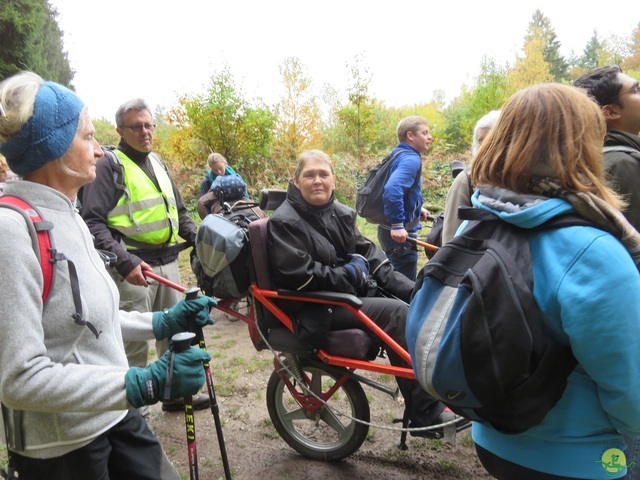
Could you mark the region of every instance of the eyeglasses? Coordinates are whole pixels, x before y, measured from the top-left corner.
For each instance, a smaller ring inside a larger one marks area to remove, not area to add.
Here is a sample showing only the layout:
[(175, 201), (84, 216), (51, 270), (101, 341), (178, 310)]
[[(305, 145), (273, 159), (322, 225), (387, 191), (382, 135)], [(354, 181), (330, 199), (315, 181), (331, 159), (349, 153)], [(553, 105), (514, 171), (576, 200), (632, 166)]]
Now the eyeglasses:
[(149, 132), (153, 132), (156, 127), (156, 124), (136, 124), (138, 125), (127, 126), (123, 126), (123, 128), (128, 128), (130, 129), (137, 134), (142, 132), (143, 128)]
[(640, 84), (636, 84), (635, 86), (630, 89), (619, 94), (614, 97), (607, 103), (611, 103), (622, 96), (628, 94), (636, 94), (640, 92)]

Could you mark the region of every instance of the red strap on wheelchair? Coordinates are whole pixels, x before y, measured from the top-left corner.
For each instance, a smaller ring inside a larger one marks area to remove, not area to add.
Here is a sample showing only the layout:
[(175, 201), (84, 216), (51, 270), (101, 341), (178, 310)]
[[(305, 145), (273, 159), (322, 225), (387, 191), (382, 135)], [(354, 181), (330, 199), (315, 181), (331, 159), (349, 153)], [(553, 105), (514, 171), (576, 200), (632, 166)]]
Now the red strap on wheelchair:
[(52, 245), (48, 229), (39, 229), (38, 225), (44, 221), (37, 210), (29, 203), (21, 198), (9, 195), (0, 196), (0, 201), (18, 208), (24, 212), (34, 225), (39, 249), (39, 256), (43, 277), (43, 282), (44, 286), (42, 294), (42, 301), (45, 302), (48, 297), (50, 291), (53, 278), (53, 266), (54, 260), (52, 256)]

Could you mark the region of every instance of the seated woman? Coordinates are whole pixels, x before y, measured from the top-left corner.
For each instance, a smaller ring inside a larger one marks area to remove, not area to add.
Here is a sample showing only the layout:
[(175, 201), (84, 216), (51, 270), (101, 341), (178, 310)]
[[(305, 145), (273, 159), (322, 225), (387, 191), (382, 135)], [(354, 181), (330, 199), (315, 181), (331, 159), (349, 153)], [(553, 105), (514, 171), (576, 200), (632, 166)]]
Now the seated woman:
[[(293, 180), (289, 184), (286, 201), (275, 211), (268, 224), (268, 235), (271, 266), (276, 287), (299, 291), (334, 291), (348, 293), (361, 297), (363, 304), (362, 311), (402, 346), (406, 349), (405, 326), (409, 299), (414, 282), (394, 270), (390, 262), (379, 248), (360, 233), (356, 225), (356, 211), (334, 200), (335, 179), (331, 161), (323, 151), (311, 150), (301, 154)], [(364, 328), (346, 309), (298, 303), (282, 306), (295, 320), (299, 338), (318, 348), (323, 346), (329, 329)], [(411, 429), (441, 423), (442, 404), (422, 390), (418, 382), (398, 378), (399, 388), (410, 406)], [(372, 276), (379, 286), (401, 299), (368, 296), (367, 279)], [(392, 365), (407, 366), (396, 353), (389, 349), (387, 353)], [(415, 431), (412, 435), (435, 436), (436, 431)]]

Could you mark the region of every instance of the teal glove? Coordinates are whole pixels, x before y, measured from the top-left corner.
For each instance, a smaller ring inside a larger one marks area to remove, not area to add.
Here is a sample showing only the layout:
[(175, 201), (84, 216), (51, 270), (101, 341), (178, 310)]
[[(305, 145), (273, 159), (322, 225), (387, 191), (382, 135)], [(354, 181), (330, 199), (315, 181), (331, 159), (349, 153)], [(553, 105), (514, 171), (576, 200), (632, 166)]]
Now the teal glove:
[[(125, 376), (125, 384), (127, 397), (131, 405), (136, 408), (146, 405), (156, 404), (159, 400), (167, 400), (195, 395), (203, 385), (205, 381), (203, 362), (209, 362), (211, 357), (207, 352), (199, 348), (191, 347), (183, 352), (176, 353), (172, 351), (168, 351), (158, 360), (152, 363), (146, 368), (130, 367)], [(175, 354), (171, 379), (170, 399), (162, 398), (167, 380), (167, 367), (170, 363), (172, 353)]]
[(159, 340), (170, 338), (177, 333), (190, 331), (189, 319), (193, 318), (197, 326), (201, 327), (214, 324), (213, 320), (210, 315), (210, 310), (218, 304), (213, 298), (203, 295), (195, 299), (181, 300), (172, 307), (161, 312), (153, 312), (152, 323), (154, 336)]

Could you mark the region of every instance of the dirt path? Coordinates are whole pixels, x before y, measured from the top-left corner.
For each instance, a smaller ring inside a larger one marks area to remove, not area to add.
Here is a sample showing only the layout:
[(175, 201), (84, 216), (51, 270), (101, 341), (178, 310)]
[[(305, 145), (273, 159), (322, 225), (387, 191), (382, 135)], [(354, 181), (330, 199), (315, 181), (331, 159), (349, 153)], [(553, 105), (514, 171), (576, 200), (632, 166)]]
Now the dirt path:
[[(273, 355), (268, 351), (256, 352), (249, 338), (246, 325), (240, 321), (233, 321), (226, 315), (214, 309), (215, 326), (205, 328), (207, 347), (213, 358), (211, 362), (230, 468), (234, 480), (277, 479), (301, 480), (352, 479), (490, 479), (476, 458), (468, 430), (458, 435), (456, 446), (449, 446), (440, 440), (408, 439), (409, 451), (402, 451), (397, 448), (400, 436), (399, 432), (371, 427), (366, 441), (356, 453), (339, 462), (311, 461), (299, 455), (281, 439), (270, 421), (265, 400), (266, 385), (273, 368)], [(169, 456), (185, 479), (189, 477), (184, 418), (181, 413), (163, 413), (158, 405), (153, 407), (149, 423), (159, 437)], [(200, 478), (204, 480), (225, 478), (213, 418), (209, 410), (196, 412), (196, 425)], [(372, 423), (392, 427), (391, 419), (402, 417), (402, 405), (389, 396), (364, 386), (370, 406)], [(383, 380), (393, 383), (393, 378)]]

